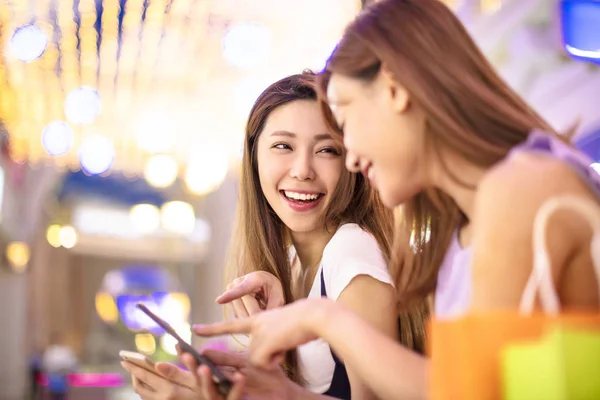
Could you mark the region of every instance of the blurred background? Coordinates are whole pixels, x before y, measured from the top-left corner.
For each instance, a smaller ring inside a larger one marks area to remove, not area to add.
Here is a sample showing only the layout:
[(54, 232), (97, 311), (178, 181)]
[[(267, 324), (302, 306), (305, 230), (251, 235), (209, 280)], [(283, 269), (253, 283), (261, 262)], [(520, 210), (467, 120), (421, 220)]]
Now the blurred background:
[[(162, 315), (190, 341), (189, 323), (221, 320), (224, 311), (213, 302), (223, 287), (222, 272), (237, 196), (237, 177), (242, 147), (245, 120), (254, 100), (267, 85), (282, 77), (308, 68), (320, 71), (346, 25), (368, 1), (345, 0), (0, 0), (0, 321), (0, 400), (26, 399), (30, 394), (30, 378), (50, 347), (68, 348), (76, 361), (69, 382), (73, 399), (136, 399), (119, 364), (119, 349), (139, 351), (157, 360), (173, 360), (174, 342), (133, 307), (142, 300)], [(575, 141), (596, 160), (600, 160), (600, 2), (593, 0), (447, 0), (509, 83), (559, 130), (579, 124)], [(44, 375), (38, 376), (40, 385), (48, 384)]]

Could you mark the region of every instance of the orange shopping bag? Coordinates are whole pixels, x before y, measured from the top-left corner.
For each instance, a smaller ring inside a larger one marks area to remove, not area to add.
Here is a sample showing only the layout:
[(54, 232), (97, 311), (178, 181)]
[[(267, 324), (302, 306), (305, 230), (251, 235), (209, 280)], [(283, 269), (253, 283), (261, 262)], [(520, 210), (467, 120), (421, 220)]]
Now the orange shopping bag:
[[(542, 205), (534, 223), (533, 245), (534, 249), (534, 267), (522, 297), (519, 312), (500, 312), (481, 315), (469, 315), (453, 320), (432, 320), (430, 328), (431, 375), (430, 398), (434, 400), (502, 400), (502, 379), (501, 366), (503, 351), (506, 346), (516, 342), (538, 340), (552, 328), (561, 327), (582, 329), (600, 332), (600, 313), (561, 312), (557, 293), (553, 285), (549, 260), (545, 242), (546, 223), (550, 215), (559, 208), (568, 208), (580, 213), (593, 225), (594, 235), (591, 248), (593, 262), (600, 288), (600, 210), (594, 202), (585, 199), (568, 196), (551, 199)], [(539, 297), (544, 313), (534, 313), (536, 295)]]

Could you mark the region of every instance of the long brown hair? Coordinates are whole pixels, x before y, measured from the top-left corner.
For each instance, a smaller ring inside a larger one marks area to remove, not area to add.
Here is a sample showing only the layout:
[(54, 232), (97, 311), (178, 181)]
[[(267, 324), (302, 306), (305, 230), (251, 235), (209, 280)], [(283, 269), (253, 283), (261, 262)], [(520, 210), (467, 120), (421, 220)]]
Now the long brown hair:
[[(233, 236), (226, 268), (226, 282), (230, 282), (237, 277), (255, 271), (266, 271), (275, 275), (282, 283), (286, 303), (293, 302), (291, 268), (287, 247), (291, 244), (288, 229), (267, 202), (260, 185), (257, 161), (257, 143), (270, 114), (277, 108), (294, 101), (317, 101), (315, 74), (306, 70), (304, 73), (286, 77), (268, 87), (257, 99), (250, 113), (246, 127), (237, 213)], [(342, 223), (356, 223), (375, 237), (388, 262), (389, 260), (393, 231), (393, 217), (390, 211), (383, 206), (376, 192), (369, 185), (362, 175), (352, 174), (344, 169), (324, 216), (325, 226), (332, 226), (336, 228)], [(284, 367), (290, 378), (297, 382), (302, 382), (295, 351), (290, 351), (286, 356)], [(423, 329), (423, 318), (419, 318), (420, 324), (416, 319), (414, 325)], [(415, 339), (421, 347), (422, 341), (420, 334), (415, 333)]]
[[(526, 140), (530, 131), (535, 128), (556, 134), (552, 127), (535, 112), (499, 77), (455, 15), (440, 0), (381, 0), (370, 5), (348, 26), (319, 79), (319, 91), (323, 100), (331, 74), (336, 73), (362, 80), (367, 84), (376, 78), (383, 66), (409, 91), (412, 103), (426, 114), (426, 141), (450, 176), (456, 181), (466, 186), (448, 167), (441, 156), (442, 149), (451, 151), (478, 166), (489, 167), (501, 160), (514, 147)], [(397, 218), (392, 260), (390, 268), (398, 290), (399, 311), (430, 296), (436, 288), (438, 272), (454, 232), (464, 217), (455, 203), (449, 196), (437, 189), (430, 188), (419, 193), (402, 206), (401, 218)]]

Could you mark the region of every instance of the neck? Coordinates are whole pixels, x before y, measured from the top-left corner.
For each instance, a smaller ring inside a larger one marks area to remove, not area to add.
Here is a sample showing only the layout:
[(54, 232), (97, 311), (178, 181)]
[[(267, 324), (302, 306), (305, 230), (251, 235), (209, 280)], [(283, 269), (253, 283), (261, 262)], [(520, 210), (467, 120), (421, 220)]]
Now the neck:
[(431, 178), (433, 185), (443, 191), (453, 199), (468, 221), (472, 220), (476, 192), (483, 175), (487, 172), (487, 168), (483, 167), (477, 166), (457, 156), (446, 156), (446, 163), (452, 170), (452, 172), (461, 182), (456, 182), (447, 171), (446, 171), (438, 164)]
[(292, 242), (296, 251), (302, 270), (315, 269), (321, 259), (325, 247), (333, 235), (334, 230), (329, 231), (324, 228), (322, 229), (309, 232), (292, 232), (291, 234)]

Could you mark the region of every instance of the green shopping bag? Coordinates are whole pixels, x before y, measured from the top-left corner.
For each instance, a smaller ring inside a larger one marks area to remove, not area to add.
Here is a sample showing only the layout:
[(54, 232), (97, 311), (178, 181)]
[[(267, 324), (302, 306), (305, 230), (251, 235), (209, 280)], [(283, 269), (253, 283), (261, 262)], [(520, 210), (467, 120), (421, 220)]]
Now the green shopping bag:
[(504, 396), (504, 400), (595, 400), (600, 399), (600, 330), (585, 329), (563, 326), (558, 326), (547, 332), (542, 339), (536, 342), (526, 342), (509, 345), (504, 349), (502, 360), (502, 367)]

